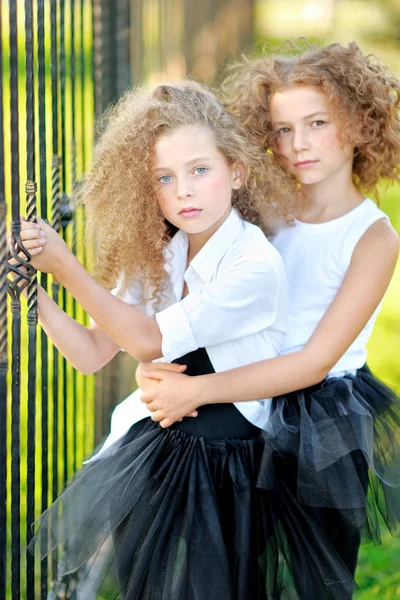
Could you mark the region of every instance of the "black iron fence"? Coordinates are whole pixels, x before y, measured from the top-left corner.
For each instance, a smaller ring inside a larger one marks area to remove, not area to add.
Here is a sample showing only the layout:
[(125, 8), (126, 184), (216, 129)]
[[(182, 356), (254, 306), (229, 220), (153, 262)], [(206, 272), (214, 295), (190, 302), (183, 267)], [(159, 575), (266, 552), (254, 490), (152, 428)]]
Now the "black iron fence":
[[(74, 188), (89, 165), (93, 140), (93, 119), (133, 81), (149, 79), (178, 79), (189, 73), (200, 79), (211, 80), (218, 76), (219, 67), (234, 53), (249, 46), (252, 32), (252, 0), (61, 0), (0, 0), (0, 599), (46, 599), (51, 579), (56, 578), (57, 554), (39, 563), (25, 550), (31, 536), (31, 523), (54, 500), (83, 459), (107, 430), (110, 410), (134, 386), (132, 361), (127, 355), (118, 357), (93, 380), (76, 372), (57, 351), (37, 324), (37, 285), (41, 285), (64, 310), (85, 324), (86, 318), (81, 309), (49, 275), (36, 275), (29, 265), (29, 253), (23, 250), (20, 238), (20, 214), (35, 222), (37, 213), (49, 220), (83, 262), (90, 267), (90, 258), (84, 251), (84, 215), (82, 209), (73, 211), (70, 199)], [(24, 255), (13, 268), (16, 279), (7, 281), (6, 230), (11, 230), (15, 257), (21, 250)], [(18, 283), (23, 279), (27, 281), (27, 303), (22, 299)], [(72, 587), (62, 592), (67, 599), (72, 592)]]

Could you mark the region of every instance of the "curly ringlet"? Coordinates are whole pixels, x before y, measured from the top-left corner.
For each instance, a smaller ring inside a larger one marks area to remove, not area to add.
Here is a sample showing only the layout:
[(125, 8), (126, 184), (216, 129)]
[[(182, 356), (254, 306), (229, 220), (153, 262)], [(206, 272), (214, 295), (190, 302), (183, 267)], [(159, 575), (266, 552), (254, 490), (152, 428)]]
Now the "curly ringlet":
[[(263, 56), (250, 60), (245, 58), (230, 67), (222, 87), (226, 106), (245, 125), (254, 141), (266, 149), (276, 150), (276, 135), (272, 126), (268, 102), (274, 93), (296, 86), (312, 86), (324, 92), (334, 106), (334, 117), (340, 125), (340, 133), (343, 143), (349, 142), (355, 146), (353, 169), (354, 182), (361, 191), (378, 195), (376, 188), (380, 179), (399, 182), (400, 144), (400, 120), (399, 115), (400, 93), (400, 81), (373, 55), (364, 55), (356, 43), (352, 42), (345, 46), (335, 42), (324, 47), (309, 46), (304, 49), (304, 40), (295, 44), (286, 44), (274, 55), (269, 49)], [(285, 51), (289, 51), (291, 55), (285, 55)]]
[(167, 85), (161, 85), (154, 88), (128, 90), (116, 104), (108, 109), (99, 122), (99, 136), (95, 147), (92, 169), (76, 192), (77, 200), (85, 204), (87, 217), (87, 234), (96, 241), (95, 275), (107, 289), (119, 284), (122, 291), (128, 288), (132, 279), (139, 277), (146, 291), (146, 299), (153, 298), (159, 300), (165, 281), (163, 250), (171, 238), (172, 231), (162, 214), (155, 195), (156, 184), (152, 170), (154, 145), (161, 136), (181, 126), (204, 126), (211, 130), (217, 147), (229, 163), (240, 162), (244, 167), (244, 182), (241, 188), (233, 191), (232, 202), (245, 219), (259, 226), (268, 234), (278, 222), (291, 220), (296, 204), (296, 190), (284, 172), (256, 145), (249, 141), (248, 133), (209, 90), (190, 80)]

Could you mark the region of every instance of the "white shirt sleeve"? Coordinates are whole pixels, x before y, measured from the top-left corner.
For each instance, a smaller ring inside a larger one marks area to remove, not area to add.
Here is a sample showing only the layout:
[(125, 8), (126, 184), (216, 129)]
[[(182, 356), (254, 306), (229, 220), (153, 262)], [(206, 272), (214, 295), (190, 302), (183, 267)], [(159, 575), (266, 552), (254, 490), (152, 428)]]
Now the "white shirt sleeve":
[(201, 290), (190, 293), (180, 302), (155, 315), (162, 335), (162, 350), (164, 358), (169, 362), (199, 348), (211, 346), (250, 335), (273, 325), (276, 319), (279, 290), (284, 274), (277, 266), (263, 262), (242, 259), (238, 261), (216, 282), (206, 283)]

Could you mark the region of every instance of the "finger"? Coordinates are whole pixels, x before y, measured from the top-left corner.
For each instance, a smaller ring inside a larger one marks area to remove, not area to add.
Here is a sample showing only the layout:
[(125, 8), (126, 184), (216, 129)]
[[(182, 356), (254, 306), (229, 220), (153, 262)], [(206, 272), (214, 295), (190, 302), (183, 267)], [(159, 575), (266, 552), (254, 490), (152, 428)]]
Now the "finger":
[(26, 241), (26, 240), (42, 238), (44, 239), (46, 237), (46, 233), (42, 230), (39, 228), (32, 228), (32, 224), (28, 224), (31, 225), (25, 229), (21, 229), (20, 237), (22, 241)]
[[(15, 257), (10, 258), (9, 263), (10, 264), (15, 264), (22, 261), (26, 260), (26, 254), (21, 251), (17, 255), (20, 260), (19, 261), (14, 258)], [(43, 250), (43, 246), (39, 246), (39, 247), (31, 249), (28, 250), (30, 255), (34, 255), (38, 254)]]
[(185, 416), (188, 417), (197, 417), (198, 415), (198, 411), (194, 410), (196, 411), (193, 411), (187, 415)]
[(38, 223), (31, 221), (24, 220), (20, 222), (20, 228), (21, 232), (30, 229), (36, 230), (40, 229), (40, 225)]
[(25, 249), (31, 251), (31, 249), (42, 247), (46, 242), (47, 241), (43, 238), (39, 238), (35, 239), (31, 239), (23, 242), (25, 243), (23, 244)]
[(142, 374), (146, 377), (148, 377), (148, 372), (153, 372), (154, 370), (161, 371), (180, 372), (184, 372), (187, 368), (187, 366), (174, 363), (162, 363), (158, 364), (156, 368), (152, 362), (147, 364), (141, 364), (140, 370)]
[(40, 247), (34, 248), (33, 249), (29, 251), (31, 256), (37, 255), (41, 253), (43, 251), (43, 247), (41, 245)]
[(154, 392), (156, 391), (153, 389), (149, 390), (148, 390), (142, 393), (141, 398), (140, 398), (143, 403), (148, 404), (153, 401), (154, 401), (156, 397)]
[(155, 402), (148, 402), (150, 403), (146, 403), (146, 408), (152, 412), (154, 412), (160, 409), (160, 406)]
[(162, 368), (160, 365), (159, 370), (165, 370), (175, 372), (183, 372), (187, 369), (187, 365), (183, 365), (175, 363), (162, 363)]
[(145, 377), (149, 378), (150, 379), (160, 380), (164, 379), (165, 375), (165, 370), (161, 369), (156, 369), (146, 372)]
[(161, 427), (163, 428), (167, 428), (171, 426), (175, 421), (169, 418), (164, 418), (159, 422)]
[(164, 419), (165, 419), (165, 414), (160, 411), (155, 411), (153, 412), (152, 413), (151, 418), (154, 422), (158, 422)]

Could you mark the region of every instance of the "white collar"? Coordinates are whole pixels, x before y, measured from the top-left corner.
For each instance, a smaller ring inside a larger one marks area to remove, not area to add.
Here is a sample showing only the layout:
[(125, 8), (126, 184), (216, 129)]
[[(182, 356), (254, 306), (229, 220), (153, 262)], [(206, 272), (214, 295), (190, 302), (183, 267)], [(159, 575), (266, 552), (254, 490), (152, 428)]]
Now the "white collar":
[[(232, 208), (230, 214), (222, 224), (191, 261), (188, 268), (192, 268), (200, 277), (205, 282), (210, 282), (218, 264), (228, 249), (237, 238), (243, 230), (243, 220), (236, 209)], [(184, 256), (186, 261), (189, 244), (187, 234), (180, 229), (171, 240), (166, 249), (166, 271), (170, 273), (175, 270), (172, 264), (167, 258), (170, 250), (174, 258), (173, 263)]]

